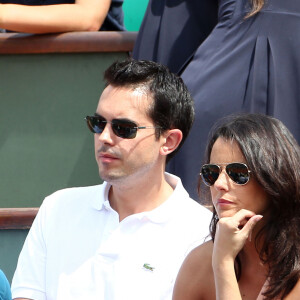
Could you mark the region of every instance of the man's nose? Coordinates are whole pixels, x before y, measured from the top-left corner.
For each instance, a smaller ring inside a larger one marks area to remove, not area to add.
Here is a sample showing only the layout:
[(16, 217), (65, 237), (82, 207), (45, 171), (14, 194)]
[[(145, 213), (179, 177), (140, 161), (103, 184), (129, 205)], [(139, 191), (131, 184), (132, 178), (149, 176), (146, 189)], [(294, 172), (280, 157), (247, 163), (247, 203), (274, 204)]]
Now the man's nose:
[(102, 142), (103, 143), (109, 143), (109, 144), (113, 143), (113, 137), (115, 136), (112, 130), (111, 124), (107, 123), (102, 132), (98, 134), (98, 140)]

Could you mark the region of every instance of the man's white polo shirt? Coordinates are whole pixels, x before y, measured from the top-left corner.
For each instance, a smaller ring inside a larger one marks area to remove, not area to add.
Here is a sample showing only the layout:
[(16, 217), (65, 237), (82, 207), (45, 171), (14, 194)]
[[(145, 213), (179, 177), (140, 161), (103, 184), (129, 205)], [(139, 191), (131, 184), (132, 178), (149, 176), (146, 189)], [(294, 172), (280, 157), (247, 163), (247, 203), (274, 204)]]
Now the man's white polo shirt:
[(211, 216), (210, 212), (190, 198), (183, 187), (179, 178), (166, 173), (167, 180), (171, 186), (175, 188), (173, 194), (162, 205), (151, 211), (131, 215), (120, 222), (118, 214), (110, 206), (108, 199), (109, 184), (105, 183), (97, 186), (67, 189), (56, 192), (45, 199), (28, 235), (19, 258), (17, 269), (13, 278), (12, 287), (13, 298), (20, 297), (38, 300), (43, 299), (69, 299), (142, 300), (171, 299), (174, 282), (182, 261), (190, 250), (202, 242), (207, 235)]

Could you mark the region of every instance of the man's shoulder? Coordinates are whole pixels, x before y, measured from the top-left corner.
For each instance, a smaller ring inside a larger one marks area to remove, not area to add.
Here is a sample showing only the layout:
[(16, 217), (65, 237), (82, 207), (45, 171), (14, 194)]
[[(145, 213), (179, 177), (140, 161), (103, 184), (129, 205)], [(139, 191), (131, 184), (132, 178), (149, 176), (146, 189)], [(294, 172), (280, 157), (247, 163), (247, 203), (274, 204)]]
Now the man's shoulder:
[(61, 222), (68, 220), (69, 224), (78, 224), (83, 217), (91, 221), (91, 218), (97, 218), (99, 211), (102, 211), (103, 204), (105, 200), (105, 185), (95, 185), (97, 186), (75, 187), (59, 190), (48, 196), (44, 200), (37, 215), (36, 222), (44, 225), (48, 228), (57, 228)]
[(78, 197), (79, 196), (88, 194), (92, 194), (96, 192), (98, 192), (103, 188), (105, 188), (105, 184), (101, 184), (97, 185), (89, 186), (75, 187), (71, 187), (63, 189), (58, 190), (45, 198), (58, 197), (73, 195)]
[(75, 187), (67, 188), (59, 190), (48, 196), (44, 200), (42, 204), (43, 207), (51, 207), (53, 208), (57, 206), (61, 207), (61, 208), (65, 206), (69, 207), (77, 204), (81, 204), (85, 205), (89, 203), (95, 203), (99, 202), (104, 201), (104, 195), (106, 184), (102, 184), (98, 185), (81, 187)]
[(211, 210), (207, 207), (201, 204), (195, 200), (191, 198), (187, 197), (188, 198), (183, 199), (182, 204), (182, 211), (189, 212), (193, 214), (194, 215), (202, 215), (211, 218), (212, 214)]
[(208, 209), (191, 198), (187, 197), (188, 198), (181, 198), (178, 205), (176, 209), (172, 210), (173, 220), (175, 220), (176, 225), (175, 226), (178, 234), (185, 238), (195, 239), (195, 246), (199, 243), (200, 238), (203, 243), (203, 238), (209, 237), (209, 225), (211, 221), (212, 216), (212, 212)]

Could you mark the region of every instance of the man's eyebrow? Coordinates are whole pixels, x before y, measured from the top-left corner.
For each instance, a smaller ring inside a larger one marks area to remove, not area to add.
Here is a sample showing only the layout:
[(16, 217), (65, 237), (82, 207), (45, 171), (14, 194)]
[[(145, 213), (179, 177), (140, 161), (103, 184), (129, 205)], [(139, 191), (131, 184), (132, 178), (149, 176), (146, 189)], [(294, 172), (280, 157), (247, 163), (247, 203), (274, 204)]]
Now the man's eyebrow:
[(94, 113), (94, 117), (95, 116), (103, 118), (100, 114), (96, 113)]
[[(119, 121), (130, 122), (136, 124), (137, 124), (137, 122), (131, 119), (127, 118), (115, 118), (111, 121), (113, 122), (114, 121)], [(103, 116), (97, 113), (94, 113), (94, 116), (100, 117), (104, 119), (105, 120), (106, 120)]]
[(115, 121), (121, 121), (135, 123), (136, 125), (136, 121), (130, 120), (132, 119), (124, 118), (115, 118), (111, 121), (117, 120)]

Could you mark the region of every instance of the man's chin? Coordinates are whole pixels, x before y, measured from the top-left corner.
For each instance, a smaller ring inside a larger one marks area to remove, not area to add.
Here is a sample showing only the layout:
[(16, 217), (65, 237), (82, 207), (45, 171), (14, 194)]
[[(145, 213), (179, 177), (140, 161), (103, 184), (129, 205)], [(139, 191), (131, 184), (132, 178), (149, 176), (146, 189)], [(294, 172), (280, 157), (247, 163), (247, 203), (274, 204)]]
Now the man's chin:
[(123, 174), (109, 173), (111, 174), (104, 173), (100, 173), (100, 176), (102, 180), (107, 182), (110, 183), (119, 182), (123, 180), (127, 177)]

